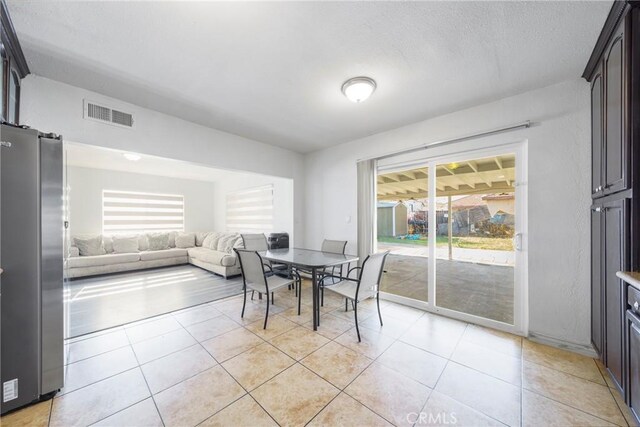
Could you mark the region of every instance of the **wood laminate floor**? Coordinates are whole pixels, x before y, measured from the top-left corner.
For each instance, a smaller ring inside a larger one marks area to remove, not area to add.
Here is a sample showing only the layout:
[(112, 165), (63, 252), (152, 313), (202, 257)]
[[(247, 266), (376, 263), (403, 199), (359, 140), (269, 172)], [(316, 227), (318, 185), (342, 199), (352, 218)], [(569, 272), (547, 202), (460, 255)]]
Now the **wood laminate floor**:
[(79, 279), (70, 282), (65, 292), (65, 300), (69, 316), (69, 325), (68, 338), (74, 337), (133, 322), (239, 294), (242, 288), (241, 277), (227, 279), (191, 265), (183, 265), (155, 269)]

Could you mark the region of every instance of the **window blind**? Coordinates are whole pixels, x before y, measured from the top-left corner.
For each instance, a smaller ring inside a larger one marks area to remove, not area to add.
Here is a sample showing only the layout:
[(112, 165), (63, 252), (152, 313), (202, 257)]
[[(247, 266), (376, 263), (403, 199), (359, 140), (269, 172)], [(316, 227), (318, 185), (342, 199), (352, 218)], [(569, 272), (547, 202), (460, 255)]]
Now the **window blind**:
[(227, 193), (226, 222), (227, 230), (237, 232), (267, 233), (272, 231), (273, 227), (273, 184), (264, 186)]
[(184, 196), (148, 193), (107, 190), (103, 190), (103, 234), (116, 234), (170, 231), (184, 231)]

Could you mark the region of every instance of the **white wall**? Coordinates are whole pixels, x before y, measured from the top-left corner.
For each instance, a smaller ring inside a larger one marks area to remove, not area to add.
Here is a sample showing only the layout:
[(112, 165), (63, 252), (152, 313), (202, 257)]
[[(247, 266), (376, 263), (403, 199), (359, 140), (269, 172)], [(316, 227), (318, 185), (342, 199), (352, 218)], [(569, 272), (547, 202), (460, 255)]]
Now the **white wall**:
[(98, 234), (102, 232), (102, 190), (138, 191), (143, 192), (158, 192), (183, 195), (185, 206), (185, 231), (216, 230), (215, 213), (215, 184), (211, 182), (181, 179), (142, 174), (69, 166), (67, 170), (68, 184), (70, 188), (69, 199), (70, 229), (71, 235), (84, 234)]
[(274, 186), (274, 225), (273, 232), (288, 232), (291, 240), (295, 239), (294, 232), (294, 188), (294, 184), (292, 180), (272, 177), (245, 175), (241, 177), (237, 177), (216, 181), (215, 186), (215, 203), (214, 218), (216, 230), (226, 230), (226, 196), (230, 192), (271, 184)]
[[(529, 331), (539, 337), (560, 341), (590, 348), (590, 259), (589, 255), (590, 157), (590, 117), (588, 84), (582, 80), (576, 79), (484, 105), (431, 119), (313, 153), (306, 157), (306, 193), (314, 196), (306, 198), (306, 246), (318, 247), (323, 238), (349, 239), (348, 252), (355, 252), (357, 239), (356, 182), (356, 161), (361, 158), (381, 155), (435, 141), (462, 136), (527, 120), (535, 124), (530, 128), (460, 144), (460, 148), (471, 148), (524, 140), (528, 141), (528, 233), (524, 240), (528, 249)], [(438, 150), (432, 149), (431, 154), (437, 154)]]
[[(115, 149), (136, 152), (192, 162), (225, 169), (233, 169), (294, 179), (295, 203), (295, 219), (303, 217), (304, 160), (301, 154), (205, 127), (151, 110), (106, 97), (102, 95), (35, 75), (28, 75), (22, 83), (20, 116), (22, 123), (43, 131), (61, 134), (65, 140)], [(131, 130), (83, 119), (83, 102), (84, 98), (132, 113), (135, 117), (135, 127)], [(296, 239), (303, 239), (302, 222), (297, 219), (294, 226)]]

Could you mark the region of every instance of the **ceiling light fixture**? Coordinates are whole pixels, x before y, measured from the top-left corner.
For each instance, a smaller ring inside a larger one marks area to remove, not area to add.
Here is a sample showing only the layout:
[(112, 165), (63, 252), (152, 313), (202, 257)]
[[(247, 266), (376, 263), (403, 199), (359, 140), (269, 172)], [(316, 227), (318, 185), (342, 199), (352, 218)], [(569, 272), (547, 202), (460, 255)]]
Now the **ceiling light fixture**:
[(139, 161), (141, 158), (141, 156), (137, 154), (133, 153), (123, 153), (123, 155), (127, 160), (132, 161)]
[(368, 77), (364, 77), (355, 77), (348, 80), (342, 85), (342, 92), (346, 98), (355, 103), (359, 103), (369, 98), (375, 90), (377, 86), (375, 81)]

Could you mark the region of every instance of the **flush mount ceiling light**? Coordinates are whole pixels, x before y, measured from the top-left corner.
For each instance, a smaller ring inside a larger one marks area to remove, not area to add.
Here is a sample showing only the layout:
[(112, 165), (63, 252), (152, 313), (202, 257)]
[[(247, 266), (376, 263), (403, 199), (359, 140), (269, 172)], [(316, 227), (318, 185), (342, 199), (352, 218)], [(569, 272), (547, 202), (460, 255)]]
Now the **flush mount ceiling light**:
[(123, 153), (123, 155), (127, 160), (132, 161), (139, 161), (141, 158), (141, 156), (137, 154), (133, 153)]
[(375, 90), (377, 86), (375, 81), (368, 77), (355, 77), (346, 81), (342, 86), (342, 92), (346, 98), (355, 103), (359, 103), (368, 99)]

